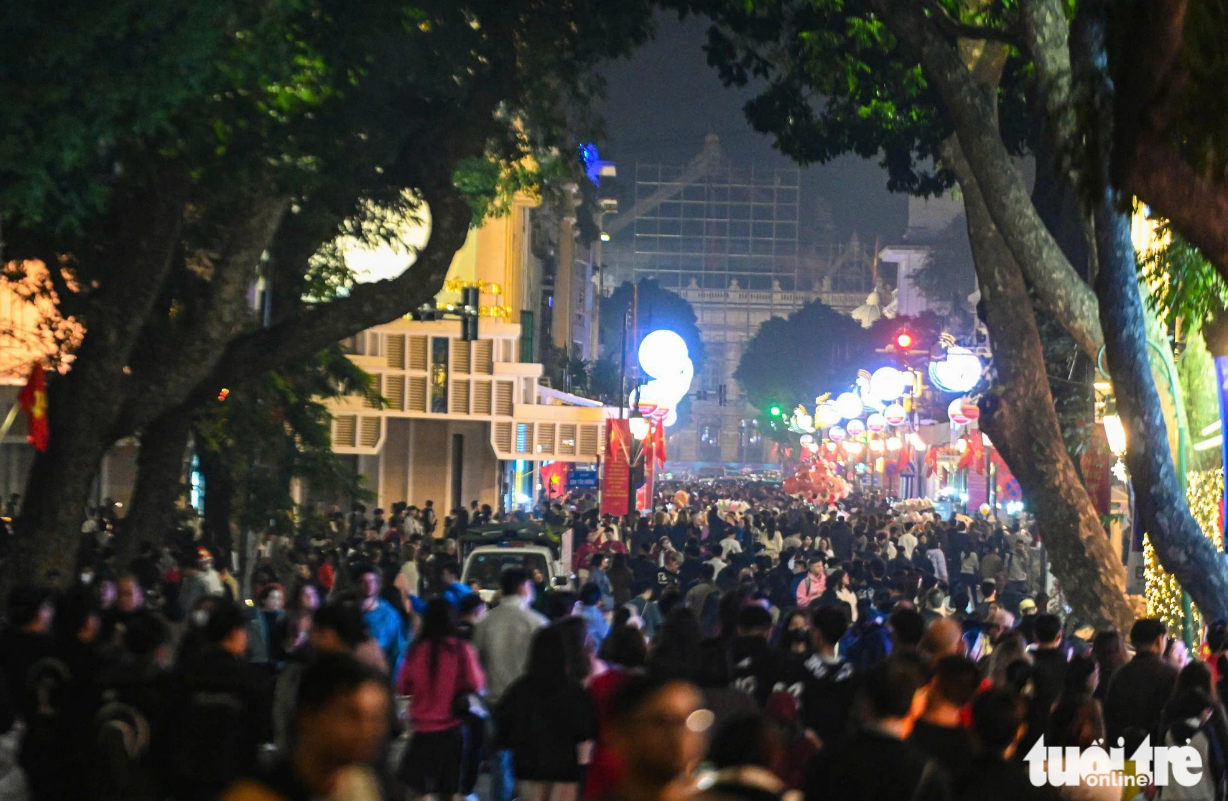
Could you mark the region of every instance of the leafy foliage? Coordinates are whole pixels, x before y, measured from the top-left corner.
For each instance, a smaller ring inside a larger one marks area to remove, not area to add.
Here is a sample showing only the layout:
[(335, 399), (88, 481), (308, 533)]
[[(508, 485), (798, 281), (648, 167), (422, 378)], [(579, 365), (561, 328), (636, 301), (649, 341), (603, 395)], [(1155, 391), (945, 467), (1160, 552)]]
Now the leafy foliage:
[[(638, 283), (638, 303), (634, 285), (626, 281), (601, 301), (599, 327), (600, 344), (605, 358), (618, 369), (626, 311), (634, 309), (635, 331), (629, 331), (627, 350), (627, 374), (630, 375), (637, 358), (633, 344), (654, 330), (667, 329), (674, 331), (686, 342), (690, 357), (698, 373), (704, 363), (705, 347), (700, 334), (694, 309), (689, 302), (676, 293), (663, 288), (655, 279), (643, 278)], [(617, 373), (613, 382), (617, 385)]]
[(1173, 329), (1178, 319), (1194, 322), (1206, 321), (1228, 307), (1228, 284), (1202, 254), (1166, 222), (1161, 222), (1155, 231), (1158, 241), (1168, 243), (1153, 251), (1140, 261), (1140, 270), (1144, 279), (1153, 290), (1147, 300), (1161, 317), (1167, 327)]
[(315, 359), (270, 373), (204, 408), (194, 427), (196, 448), (205, 451), (215, 469), (226, 469), (233, 498), (209, 498), (210, 493), (225, 492), (227, 488), (206, 486), (206, 503), (223, 502), (232, 508), (236, 524), (258, 532), (268, 529), (294, 534), (298, 510), (290, 491), (292, 479), (304, 479), (316, 494), (368, 500), (372, 495), (352, 468), (331, 450), (331, 417), (323, 402), (341, 395), (370, 392), (370, 378), (346, 357), (339, 346), (321, 353)]
[[(739, 87), (766, 81), (766, 88), (744, 108), (755, 130), (774, 135), (777, 148), (800, 163), (826, 162), (848, 153), (878, 160), (887, 171), (889, 190), (923, 196), (940, 194), (954, 183), (950, 172), (936, 168), (939, 145), (953, 130), (916, 61), (900, 51), (899, 44), (864, 0), (817, 0), (801, 3), (790, 0), (744, 3), (721, 0), (670, 0), (672, 6), (713, 19), (707, 47), (708, 63), (717, 68), (725, 84)], [(1007, 65), (1000, 93), (1004, 138), (1014, 153), (1024, 152), (1027, 137), (1036, 133), (1034, 122), (1023, 112), (1023, 88), (1029, 74), (1026, 63), (1013, 57)], [(994, 3), (968, 22), (993, 28), (1005, 28), (1002, 4)]]

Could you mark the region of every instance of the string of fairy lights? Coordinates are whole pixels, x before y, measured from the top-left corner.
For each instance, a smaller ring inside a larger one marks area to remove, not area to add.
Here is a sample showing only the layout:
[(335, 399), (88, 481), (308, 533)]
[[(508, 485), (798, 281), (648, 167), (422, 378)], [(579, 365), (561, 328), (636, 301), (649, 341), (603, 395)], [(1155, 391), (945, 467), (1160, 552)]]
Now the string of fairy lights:
[[(1173, 575), (1163, 569), (1149, 540), (1144, 537), (1144, 576), (1149, 615), (1164, 620), (1172, 631), (1180, 631), (1184, 620), (1184, 616), (1180, 586)], [(1223, 469), (1192, 471), (1187, 474), (1187, 498), (1191, 512), (1206, 536), (1213, 541), (1218, 549), (1222, 549), (1222, 533), (1220, 529), (1220, 504), (1223, 497), (1224, 479)], [(1191, 631), (1199, 632), (1202, 622), (1197, 607), (1192, 607)]]

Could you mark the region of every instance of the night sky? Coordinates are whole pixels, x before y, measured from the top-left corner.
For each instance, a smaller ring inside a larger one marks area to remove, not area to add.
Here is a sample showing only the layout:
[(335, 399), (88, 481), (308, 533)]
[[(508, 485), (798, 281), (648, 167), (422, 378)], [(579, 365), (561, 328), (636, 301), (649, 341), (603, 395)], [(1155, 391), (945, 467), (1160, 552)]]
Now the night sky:
[[(741, 109), (754, 92), (724, 89), (715, 70), (707, 65), (703, 49), (707, 22), (692, 18), (680, 23), (674, 15), (658, 15), (656, 39), (635, 52), (631, 59), (614, 63), (605, 69), (609, 95), (603, 109), (607, 134), (601, 157), (618, 161), (625, 181), (633, 180), (635, 161), (685, 164), (698, 155), (708, 132), (719, 135), (725, 156), (736, 164), (787, 165), (788, 161), (773, 149), (770, 136), (753, 132)], [(812, 166), (802, 171), (801, 239), (808, 240), (807, 223), (815, 218), (816, 200), (822, 196), (831, 212), (837, 238), (846, 239), (854, 231), (870, 243), (877, 234), (885, 244), (900, 237), (907, 223), (906, 196), (887, 193), (885, 173), (873, 162), (846, 156), (829, 164)]]

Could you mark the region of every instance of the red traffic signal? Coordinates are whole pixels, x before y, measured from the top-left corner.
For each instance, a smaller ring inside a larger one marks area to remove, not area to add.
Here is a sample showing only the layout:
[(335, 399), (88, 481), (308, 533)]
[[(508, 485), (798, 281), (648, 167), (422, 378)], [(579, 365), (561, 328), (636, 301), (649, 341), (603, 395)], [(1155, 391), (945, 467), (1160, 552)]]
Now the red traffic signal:
[(907, 331), (901, 331), (896, 334), (895, 341), (896, 346), (902, 350), (906, 350), (912, 347), (914, 340), (913, 336)]

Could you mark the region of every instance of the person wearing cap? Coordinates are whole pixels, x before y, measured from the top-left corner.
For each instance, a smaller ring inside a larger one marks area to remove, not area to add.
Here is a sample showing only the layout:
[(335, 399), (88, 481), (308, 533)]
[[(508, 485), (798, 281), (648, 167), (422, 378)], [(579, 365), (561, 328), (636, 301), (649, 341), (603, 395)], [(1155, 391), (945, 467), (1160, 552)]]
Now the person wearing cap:
[(196, 562), (195, 569), (186, 572), (180, 593), (180, 604), (185, 614), (190, 613), (202, 597), (220, 597), (225, 595), (225, 588), (221, 577), (214, 567), (212, 554), (204, 546), (196, 548)]

